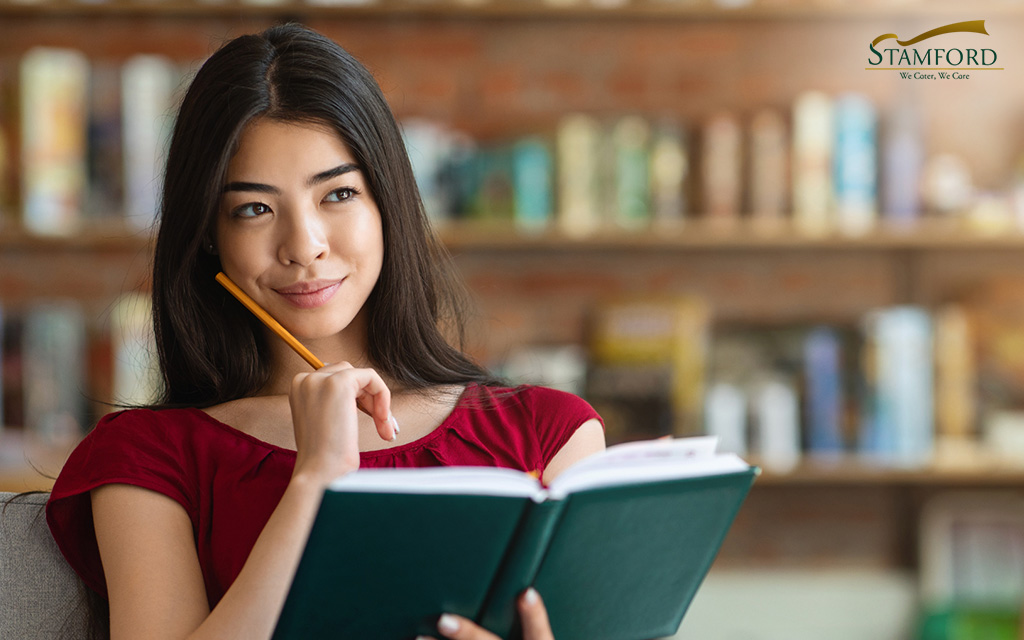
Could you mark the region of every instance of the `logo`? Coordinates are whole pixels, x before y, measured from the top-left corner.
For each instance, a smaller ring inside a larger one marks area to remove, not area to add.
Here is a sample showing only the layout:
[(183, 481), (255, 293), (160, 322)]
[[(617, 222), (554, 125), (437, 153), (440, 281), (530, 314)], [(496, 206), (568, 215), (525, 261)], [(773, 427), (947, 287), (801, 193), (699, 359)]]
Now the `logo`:
[[(960, 80), (969, 79), (972, 72), (979, 71), (1004, 70), (995, 66), (999, 58), (996, 51), (992, 48), (954, 47), (943, 48), (934, 46), (924, 48), (913, 46), (938, 36), (956, 33), (974, 33), (989, 36), (983, 20), (972, 20), (945, 25), (928, 31), (906, 40), (900, 40), (897, 34), (891, 33), (879, 35), (869, 45), (868, 70), (897, 70), (903, 79)], [(900, 46), (885, 46), (890, 39)]]

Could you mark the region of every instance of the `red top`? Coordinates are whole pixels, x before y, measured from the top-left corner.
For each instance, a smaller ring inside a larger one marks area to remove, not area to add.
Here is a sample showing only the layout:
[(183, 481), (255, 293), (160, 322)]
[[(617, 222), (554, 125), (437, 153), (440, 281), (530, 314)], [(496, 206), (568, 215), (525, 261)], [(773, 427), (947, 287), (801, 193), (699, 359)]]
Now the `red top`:
[[(261, 441), (218, 421), (199, 409), (132, 410), (106, 415), (72, 453), (54, 485), (47, 509), (47, 522), (64, 557), (89, 587), (106, 598), (106, 586), (92, 523), (89, 491), (104, 484), (123, 483), (157, 491), (179, 502), (191, 518), (210, 607), (215, 606), (238, 575), (255, 542), (286, 489), (294, 467), (296, 452)], [(437, 429), (420, 439), (388, 449), (360, 453), (361, 467), (496, 466), (528, 471), (543, 469), (582, 423), (598, 416), (589, 404), (574, 395), (542, 387), (522, 387), (514, 392), (470, 385), (482, 393), (464, 392), (456, 407)]]

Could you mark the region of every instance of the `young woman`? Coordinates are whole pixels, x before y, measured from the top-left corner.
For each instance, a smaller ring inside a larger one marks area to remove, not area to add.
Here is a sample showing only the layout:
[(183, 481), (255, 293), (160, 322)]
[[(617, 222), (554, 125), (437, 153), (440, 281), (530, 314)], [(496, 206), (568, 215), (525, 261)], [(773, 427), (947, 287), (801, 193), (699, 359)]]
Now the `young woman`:
[[(230, 41), (202, 66), (183, 101), (170, 145), (153, 273), (154, 320), (165, 395), (158, 406), (107, 415), (75, 451), (56, 482), (46, 514), (59, 547), (89, 587), (108, 600), (112, 638), (269, 638), (326, 484), (363, 466), (493, 465), (540, 471), (547, 482), (572, 463), (604, 447), (602, 424), (590, 406), (575, 396), (537, 387), (507, 389), (449, 343), (445, 336), (461, 337), (457, 298), (446, 256), (429, 229), (397, 125), (372, 75), (333, 42), (300, 26), (290, 25)], [(325, 362), (333, 363), (315, 372), (214, 282), (220, 269)], [(519, 606), (528, 640), (552, 637), (538, 594), (528, 590)], [(463, 639), (495, 637), (467, 620), (446, 615), (438, 622), (441, 636)]]

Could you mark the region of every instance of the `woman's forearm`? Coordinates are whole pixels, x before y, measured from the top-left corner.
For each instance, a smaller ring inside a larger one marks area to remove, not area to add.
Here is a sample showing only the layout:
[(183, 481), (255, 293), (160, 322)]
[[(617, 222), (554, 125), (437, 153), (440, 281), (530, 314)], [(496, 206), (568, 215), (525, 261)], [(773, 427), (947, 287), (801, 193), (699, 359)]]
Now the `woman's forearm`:
[(246, 639), (270, 638), (303, 550), (324, 491), (324, 482), (297, 474), (291, 480), (282, 498), (259, 537), (237, 578), (201, 626), (190, 636), (190, 640), (216, 639), (221, 640), (233, 638)]

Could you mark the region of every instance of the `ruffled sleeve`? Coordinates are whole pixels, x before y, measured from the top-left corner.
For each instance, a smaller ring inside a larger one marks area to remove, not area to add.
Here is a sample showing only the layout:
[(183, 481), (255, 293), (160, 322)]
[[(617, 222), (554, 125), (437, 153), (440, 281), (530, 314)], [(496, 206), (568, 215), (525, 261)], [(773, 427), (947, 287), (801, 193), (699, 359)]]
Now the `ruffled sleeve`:
[(182, 430), (166, 423), (159, 412), (145, 410), (129, 410), (106, 415), (71, 454), (54, 485), (46, 511), (47, 522), (58, 546), (71, 566), (91, 589), (106, 597), (106, 586), (93, 525), (90, 491), (105, 484), (123, 483), (152, 490), (172, 498), (185, 508), (194, 524), (196, 520), (194, 474), (189, 474), (187, 467), (187, 443), (183, 442)]
[(532, 421), (540, 447), (543, 469), (547, 466), (554, 457), (575, 433), (580, 426), (589, 420), (596, 419), (603, 425), (602, 419), (588, 402), (573, 394), (545, 387), (529, 387), (523, 400), (532, 412)]

